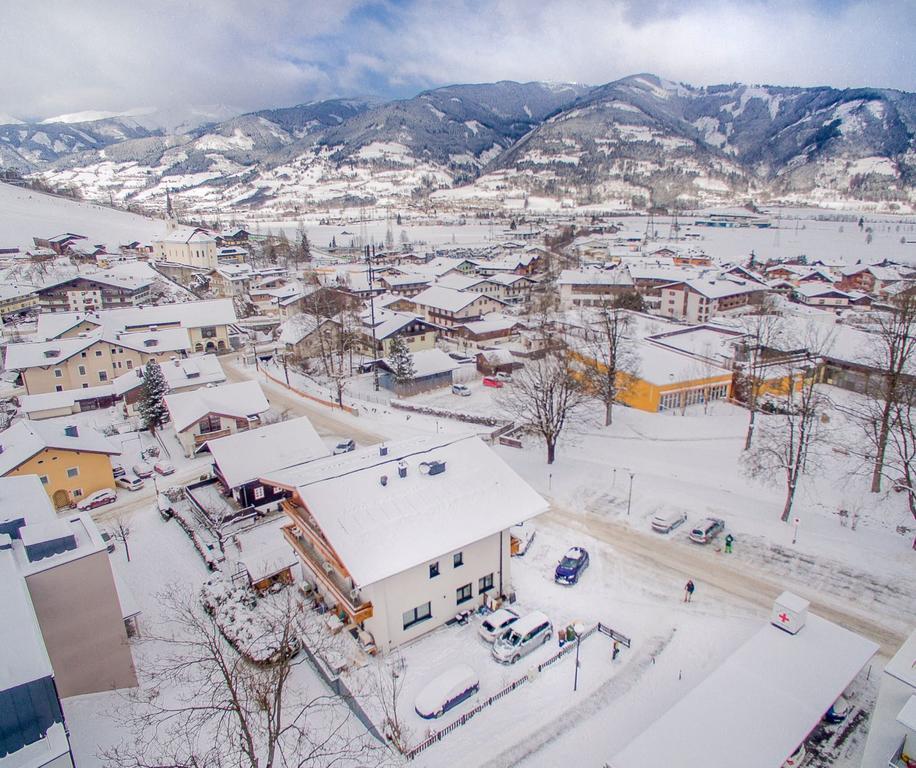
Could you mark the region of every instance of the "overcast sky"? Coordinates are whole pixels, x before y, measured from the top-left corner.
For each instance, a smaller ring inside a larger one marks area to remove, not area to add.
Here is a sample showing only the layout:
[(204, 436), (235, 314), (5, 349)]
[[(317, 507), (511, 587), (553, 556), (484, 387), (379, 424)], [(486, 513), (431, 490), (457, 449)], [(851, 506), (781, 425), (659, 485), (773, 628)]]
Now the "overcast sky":
[(732, 82), (790, 85), (876, 86), (916, 91), (916, 0), (438, 0), (363, 2), (359, 0), (77, 0), (2, 0), (0, 112), (30, 119), (89, 109), (119, 111), (142, 106), (174, 107), (221, 104), (245, 110), (288, 105), (325, 97), (358, 95), (409, 96), (425, 88), (461, 82), (549, 80), (599, 84), (642, 71), (697, 85)]

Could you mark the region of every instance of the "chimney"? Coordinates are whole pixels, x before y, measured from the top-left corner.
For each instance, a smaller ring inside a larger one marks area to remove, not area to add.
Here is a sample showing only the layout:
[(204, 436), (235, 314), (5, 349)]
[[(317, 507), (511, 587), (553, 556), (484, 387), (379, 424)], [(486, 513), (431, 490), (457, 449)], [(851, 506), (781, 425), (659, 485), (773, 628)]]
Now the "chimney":
[(64, 427), (64, 434), (69, 437), (78, 437), (78, 427), (75, 425), (69, 425)]
[(404, 478), (407, 476), (408, 466), (405, 460), (399, 461), (397, 466), (398, 470), (398, 474), (400, 478)]
[(382, 475), (380, 478), (380, 483), (383, 487), (387, 486), (388, 480), (388, 479), (387, 475)]
[(382, 444), (379, 447), (379, 455), (382, 456), (387, 456), (388, 454), (388, 448), (386, 445)]
[(771, 616), (771, 624), (792, 635), (796, 634), (804, 627), (810, 602), (790, 592), (785, 591), (776, 598)]

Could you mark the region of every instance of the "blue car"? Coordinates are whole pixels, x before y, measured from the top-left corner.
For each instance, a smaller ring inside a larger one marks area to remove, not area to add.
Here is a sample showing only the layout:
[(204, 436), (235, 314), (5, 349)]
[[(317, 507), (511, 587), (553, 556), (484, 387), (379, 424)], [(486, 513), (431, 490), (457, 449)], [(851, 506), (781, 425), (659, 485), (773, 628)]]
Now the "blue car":
[(584, 548), (578, 547), (570, 548), (557, 566), (555, 572), (555, 582), (559, 584), (569, 585), (573, 585), (577, 583), (581, 575), (589, 565), (589, 557), (588, 553)]

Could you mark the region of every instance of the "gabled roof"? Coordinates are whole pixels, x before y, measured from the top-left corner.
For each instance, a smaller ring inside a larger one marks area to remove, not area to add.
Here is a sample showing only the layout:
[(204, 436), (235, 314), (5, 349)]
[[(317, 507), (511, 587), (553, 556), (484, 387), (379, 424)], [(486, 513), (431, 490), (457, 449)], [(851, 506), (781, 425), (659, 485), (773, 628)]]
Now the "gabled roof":
[(460, 311), (479, 299), (486, 297), (482, 294), (466, 291), (460, 291), (438, 286), (433, 286), (421, 292), (410, 300), (416, 304), (430, 307), (447, 311)]
[(633, 286), (633, 280), (627, 270), (613, 269), (614, 270), (585, 269), (583, 270), (563, 270), (556, 282), (560, 285), (610, 286)]
[(46, 448), (113, 455), (120, 453), (120, 449), (99, 433), (87, 427), (79, 426), (77, 434), (72, 436), (65, 434), (63, 423), (19, 421), (0, 434), (0, 475), (4, 475), (17, 467)]
[(207, 445), (223, 478), (230, 488), (236, 488), (268, 473), (300, 465), (316, 459), (328, 456), (330, 452), (308, 418), (304, 416), (298, 418), (273, 424), (209, 441)]
[[(444, 373), (457, 369), (461, 365), (440, 349), (427, 349), (413, 352), (411, 356), (414, 368), (414, 378), (417, 379)], [(388, 360), (380, 360), (378, 363), (381, 368), (391, 371), (394, 371)]]
[[(206, 384), (224, 382), (226, 377), (219, 360), (214, 354), (202, 354), (186, 358), (179, 358), (159, 362), (162, 372), (170, 391), (178, 390), (192, 386), (202, 386)], [(112, 383), (114, 394), (121, 395), (142, 385), (144, 368), (136, 368), (115, 378)], [(80, 390), (76, 390), (78, 396)]]
[(699, 294), (708, 298), (722, 298), (735, 295), (758, 292), (767, 290), (766, 286), (734, 277), (704, 277), (675, 282), (661, 288), (667, 288), (679, 285), (684, 285)]
[(214, 387), (204, 387), (195, 391), (166, 395), (165, 401), (177, 432), (182, 432), (209, 414), (213, 413), (232, 418), (247, 418), (266, 412), (270, 406), (259, 384), (253, 380)]
[[(450, 553), (547, 511), (548, 505), (502, 458), (474, 435), (449, 439), (426, 436), (389, 443), (387, 456), (381, 456), (377, 446), (314, 461), (302, 466), (265, 474), (263, 481), (295, 490), (358, 586), (363, 587)], [(422, 474), (419, 464), (435, 460), (445, 462), (445, 471), (435, 475)], [(402, 461), (407, 465), (407, 477), (399, 478), (397, 465)], [(379, 482), (382, 475), (388, 478), (386, 487)]]
[(329, 323), (339, 325), (338, 319), (332, 318), (318, 318), (311, 313), (303, 312), (291, 317), (280, 326), (279, 342), (283, 344), (296, 345), (321, 327)]
[(813, 282), (802, 284), (794, 288), (794, 292), (806, 298), (810, 298), (830, 296), (849, 299), (851, 297), (845, 292), (834, 288), (832, 284), (826, 283)]

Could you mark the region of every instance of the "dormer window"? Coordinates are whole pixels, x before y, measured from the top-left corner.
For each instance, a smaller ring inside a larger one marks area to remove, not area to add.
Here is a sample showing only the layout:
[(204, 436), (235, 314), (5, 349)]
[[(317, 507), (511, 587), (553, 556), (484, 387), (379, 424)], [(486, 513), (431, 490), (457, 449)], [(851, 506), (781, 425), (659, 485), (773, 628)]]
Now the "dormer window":
[(149, 338), (144, 340), (144, 346), (147, 347), (154, 347), (158, 345), (158, 339), (153, 338)]

